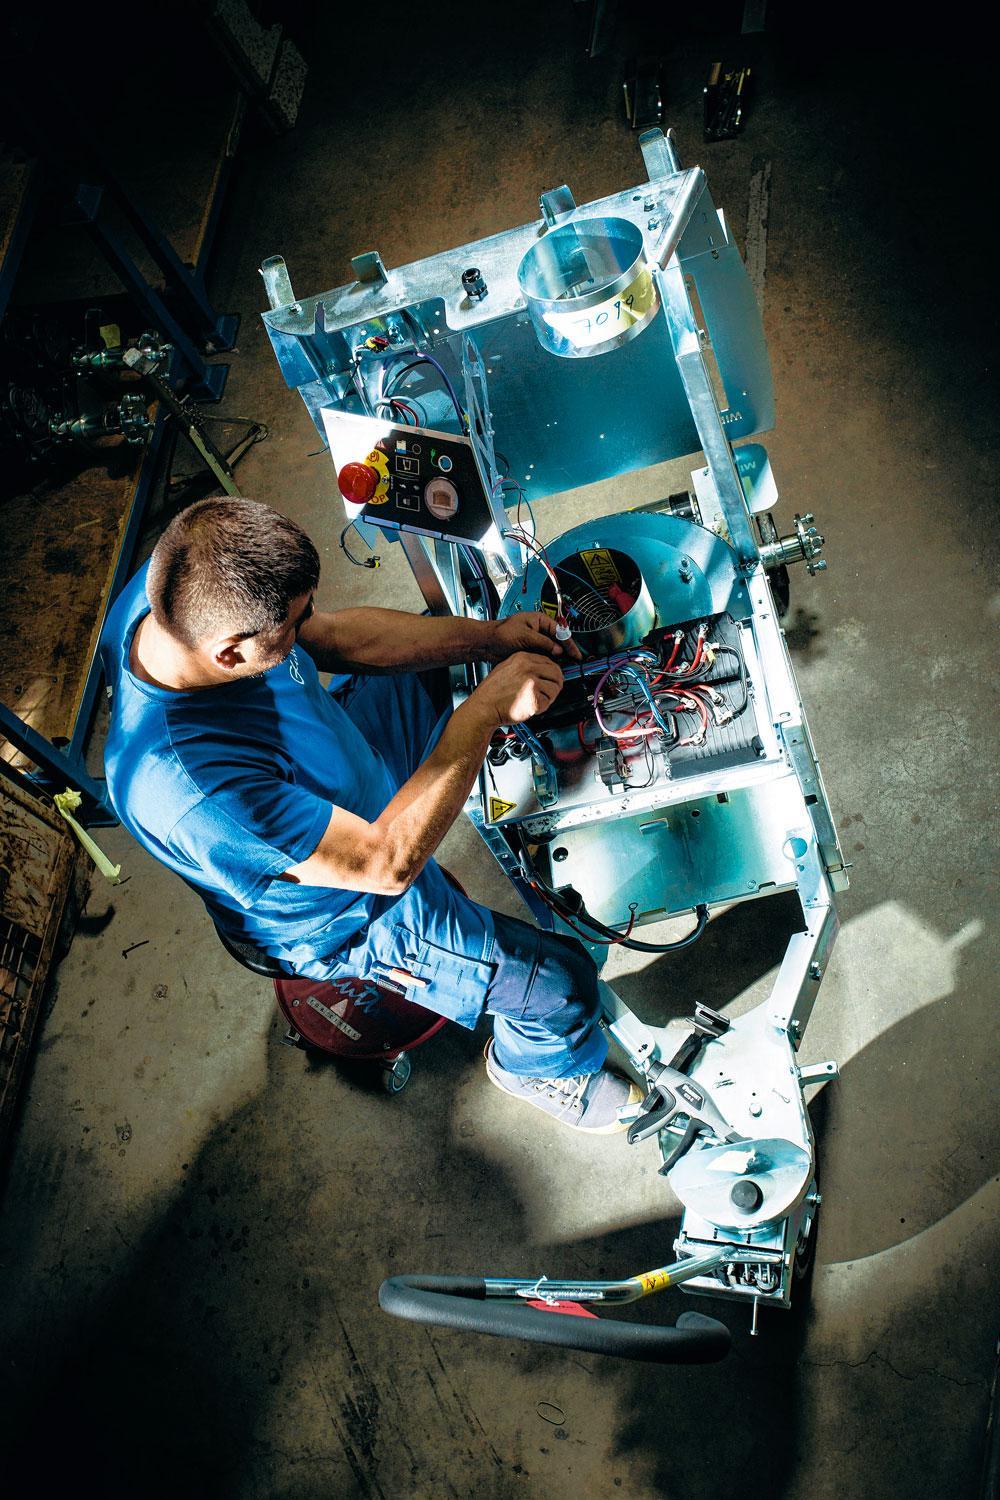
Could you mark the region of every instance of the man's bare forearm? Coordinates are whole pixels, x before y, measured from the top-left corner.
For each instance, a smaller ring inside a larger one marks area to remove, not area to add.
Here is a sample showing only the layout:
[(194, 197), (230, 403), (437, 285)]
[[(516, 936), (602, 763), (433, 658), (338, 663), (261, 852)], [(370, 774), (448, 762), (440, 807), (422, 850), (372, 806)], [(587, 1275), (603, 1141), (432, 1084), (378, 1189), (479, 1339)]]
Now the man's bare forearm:
[(435, 749), (404, 784), (372, 824), (335, 806), (327, 830), (310, 858), (284, 872), (282, 878), (304, 884), (368, 891), (391, 896), (400, 894), (416, 879), (461, 811), (476, 780), (491, 737), (499, 722), (496, 714), (484, 700), (469, 699), (452, 714)]
[(493, 733), (498, 726), (495, 717), (485, 715), (479, 705), (467, 700), (452, 714), (434, 750), (394, 796), (372, 827), (385, 842), (394, 875), (402, 890), (416, 879), (459, 815), (477, 779)]
[(358, 607), (330, 613), (317, 612), (303, 625), (298, 639), (322, 671), (382, 673), (417, 670), (476, 660), (493, 660), (496, 653), (496, 624), (455, 616), (435, 617), (373, 607)]

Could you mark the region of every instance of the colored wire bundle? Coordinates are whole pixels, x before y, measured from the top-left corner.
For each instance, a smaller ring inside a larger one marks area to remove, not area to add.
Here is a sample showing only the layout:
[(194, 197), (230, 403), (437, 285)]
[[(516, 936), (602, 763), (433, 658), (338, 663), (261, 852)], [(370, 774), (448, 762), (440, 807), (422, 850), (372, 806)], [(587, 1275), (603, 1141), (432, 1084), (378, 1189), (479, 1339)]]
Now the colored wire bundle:
[(408, 356), (409, 362), (394, 372), (385, 391), (386, 397), (390, 397), (393, 390), (407, 374), (424, 365), (430, 365), (438, 372), (452, 402), (464, 433), (468, 430), (466, 416), (454, 386), (445, 369), (435, 357), (426, 353), (418, 353)]
[[(679, 748), (703, 744), (713, 723), (720, 727), (741, 714), (748, 704), (749, 688), (742, 656), (732, 646), (707, 641), (708, 627), (704, 622), (699, 627), (691, 660), (678, 660), (686, 632), (675, 631), (670, 655), (658, 672), (659, 659), (656, 653), (632, 651), (608, 660), (592, 693), (594, 717), (604, 736), (619, 742), (646, 743), (661, 734)], [(742, 692), (740, 704), (733, 706), (709, 680), (720, 655), (735, 659)], [(625, 726), (609, 725), (606, 715), (631, 709), (633, 716)], [(679, 716), (693, 715), (697, 723), (688, 733), (681, 735), (675, 722)], [(605, 689), (612, 679), (624, 689), (610, 698)], [(645, 711), (635, 712), (634, 700), (637, 692), (645, 701)], [(581, 744), (588, 747), (581, 733)]]

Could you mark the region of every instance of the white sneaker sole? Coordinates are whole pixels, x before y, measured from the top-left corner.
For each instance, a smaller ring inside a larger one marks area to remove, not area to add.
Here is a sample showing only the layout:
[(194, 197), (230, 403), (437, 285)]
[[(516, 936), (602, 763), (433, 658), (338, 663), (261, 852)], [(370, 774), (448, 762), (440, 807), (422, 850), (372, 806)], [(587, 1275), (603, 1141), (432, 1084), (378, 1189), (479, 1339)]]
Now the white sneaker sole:
[[(618, 1133), (628, 1129), (628, 1123), (619, 1121), (609, 1125), (589, 1127), (585, 1124), (559, 1118), (541, 1104), (523, 1095), (513, 1093), (496, 1077), (490, 1067), (490, 1053), (486, 1051), (486, 1072), (490, 1082), (501, 1092), (518, 1102), (523, 1102), (532, 1107), (555, 1123), (581, 1134), (596, 1135), (608, 1135)], [(643, 1093), (634, 1082), (630, 1081), (628, 1098), (620, 1108), (624, 1109), (642, 1101)]]

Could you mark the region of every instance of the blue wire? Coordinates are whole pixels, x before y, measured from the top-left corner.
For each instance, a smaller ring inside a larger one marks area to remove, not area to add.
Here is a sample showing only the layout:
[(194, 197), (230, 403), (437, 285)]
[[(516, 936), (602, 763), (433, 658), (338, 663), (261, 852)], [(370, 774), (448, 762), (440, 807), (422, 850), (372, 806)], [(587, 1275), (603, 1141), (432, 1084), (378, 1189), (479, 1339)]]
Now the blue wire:
[(610, 653), (593, 661), (576, 664), (568, 664), (562, 668), (564, 677), (595, 675), (602, 673), (608, 668), (632, 662), (647, 662), (657, 666), (660, 660), (655, 652), (642, 648), (634, 649)]
[(656, 722), (666, 735), (670, 736), (671, 730), (662, 717), (648, 683), (641, 676), (635, 668), (626, 663), (619, 670), (622, 675), (634, 681), (646, 699)]
[(515, 734), (530, 750), (533, 757), (541, 761), (554, 776), (558, 774), (554, 765), (541, 744), (531, 731), (522, 724), (516, 724), (511, 726)]

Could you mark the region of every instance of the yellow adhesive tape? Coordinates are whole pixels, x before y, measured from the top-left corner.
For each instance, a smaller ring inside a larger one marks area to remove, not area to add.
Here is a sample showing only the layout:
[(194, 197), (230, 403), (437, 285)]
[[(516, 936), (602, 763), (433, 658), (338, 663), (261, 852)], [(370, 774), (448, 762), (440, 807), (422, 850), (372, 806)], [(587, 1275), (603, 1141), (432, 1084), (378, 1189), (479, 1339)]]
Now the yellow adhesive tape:
[(647, 1273), (643, 1273), (637, 1278), (643, 1286), (643, 1295), (648, 1295), (660, 1290), (665, 1289), (670, 1285), (670, 1278), (668, 1274), (660, 1269)]
[(576, 348), (584, 349), (604, 342), (628, 330), (650, 313), (657, 303), (656, 289), (649, 270), (643, 267), (632, 283), (621, 292), (603, 302), (584, 309), (560, 311), (550, 310), (543, 313), (543, 319), (558, 335)]
[(72, 815), (73, 811), (80, 807), (82, 800), (80, 793), (70, 788), (63, 792), (55, 795), (53, 800), (57, 810), (69, 825), (82, 846), (91, 857), (99, 871), (111, 884), (116, 885), (120, 883), (121, 866), (113, 864)]

